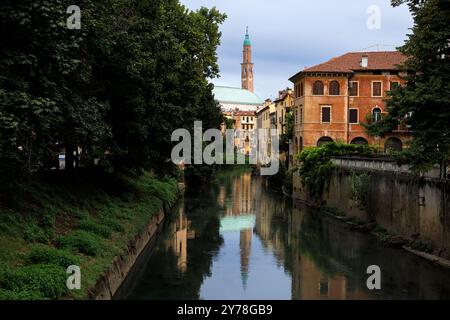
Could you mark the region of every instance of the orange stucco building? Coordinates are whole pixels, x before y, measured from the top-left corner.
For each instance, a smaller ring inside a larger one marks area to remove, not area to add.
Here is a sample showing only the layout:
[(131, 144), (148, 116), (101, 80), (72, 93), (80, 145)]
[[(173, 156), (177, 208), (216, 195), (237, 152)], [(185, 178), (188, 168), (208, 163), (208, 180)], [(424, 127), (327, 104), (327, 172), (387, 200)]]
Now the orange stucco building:
[(299, 152), (305, 147), (318, 146), (331, 141), (358, 144), (369, 144), (377, 147), (381, 150), (395, 149), (400, 150), (408, 139), (410, 135), (406, 127), (400, 126), (393, 132), (385, 137), (372, 137), (367, 134), (365, 128), (360, 124), (372, 121), (379, 121), (386, 113), (386, 106), (385, 101), (388, 91), (395, 86), (405, 84), (398, 66), (404, 62), (406, 58), (399, 52), (394, 51), (390, 52), (354, 52), (345, 54), (318, 65), (303, 70), (291, 77), (290, 81), (294, 83), (295, 93), (294, 106), (295, 128), (294, 149)]

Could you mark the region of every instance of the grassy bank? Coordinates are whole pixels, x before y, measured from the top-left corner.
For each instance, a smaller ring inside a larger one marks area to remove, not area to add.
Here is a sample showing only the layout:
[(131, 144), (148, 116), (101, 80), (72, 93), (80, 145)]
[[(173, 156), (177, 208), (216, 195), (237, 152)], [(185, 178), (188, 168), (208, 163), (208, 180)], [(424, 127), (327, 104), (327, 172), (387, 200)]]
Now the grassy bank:
[[(141, 176), (112, 175), (91, 171), (77, 171), (73, 173), (52, 172), (17, 187), (12, 195), (5, 197), (13, 200), (6, 203), (0, 199), (0, 299), (56, 299), (66, 297), (80, 299), (86, 298), (88, 290), (94, 285), (101, 273), (108, 269), (114, 257), (126, 248), (131, 239), (145, 228), (153, 214), (157, 213), (162, 205), (170, 205), (176, 201), (178, 190), (177, 182), (172, 179), (159, 180), (149, 174)], [(66, 268), (70, 265), (78, 265), (81, 269), (82, 289), (69, 291), (66, 286)]]

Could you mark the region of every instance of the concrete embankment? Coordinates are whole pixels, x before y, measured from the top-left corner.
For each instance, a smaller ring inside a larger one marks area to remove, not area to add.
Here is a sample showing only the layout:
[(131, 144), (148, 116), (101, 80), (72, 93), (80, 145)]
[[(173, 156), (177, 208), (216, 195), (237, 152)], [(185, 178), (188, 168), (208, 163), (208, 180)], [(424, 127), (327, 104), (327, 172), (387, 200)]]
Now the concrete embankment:
[(353, 217), (363, 222), (374, 223), (395, 237), (404, 239), (408, 244), (414, 244), (412, 252), (425, 251), (427, 255), (421, 255), (422, 257), (435, 256), (431, 261), (439, 261), (450, 258), (450, 181), (433, 177), (429, 175), (419, 176), (410, 173), (403, 168), (397, 169), (391, 162), (382, 164), (378, 161), (359, 159), (334, 159), (336, 167), (329, 179), (329, 184), (323, 194), (322, 198), (311, 203), (311, 197), (302, 185), (298, 174), (294, 174), (294, 198), (312, 204), (337, 208), (348, 217)]

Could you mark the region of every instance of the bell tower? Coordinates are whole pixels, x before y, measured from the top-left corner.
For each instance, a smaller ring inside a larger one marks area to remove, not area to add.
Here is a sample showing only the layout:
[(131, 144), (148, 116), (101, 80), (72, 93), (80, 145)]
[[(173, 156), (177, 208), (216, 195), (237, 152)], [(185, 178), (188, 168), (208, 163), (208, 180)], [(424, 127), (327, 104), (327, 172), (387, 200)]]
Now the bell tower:
[(254, 64), (252, 62), (252, 48), (250, 39), (248, 31), (248, 26), (247, 28), (243, 48), (243, 62), (241, 63), (242, 71), (241, 77), (242, 81), (242, 89), (246, 89), (250, 91), (250, 92), (254, 92), (254, 79), (253, 68)]

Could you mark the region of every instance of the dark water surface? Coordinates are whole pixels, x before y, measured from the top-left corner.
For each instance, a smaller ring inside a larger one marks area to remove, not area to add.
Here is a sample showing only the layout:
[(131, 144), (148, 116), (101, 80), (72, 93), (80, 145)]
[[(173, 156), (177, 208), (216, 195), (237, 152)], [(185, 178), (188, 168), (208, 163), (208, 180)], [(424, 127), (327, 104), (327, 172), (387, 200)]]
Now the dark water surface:
[[(401, 250), (382, 247), (372, 236), (349, 230), (347, 226), (306, 207), (292, 205), (292, 201), (266, 188), (261, 178), (245, 173), (236, 177), (224, 177), (207, 189), (186, 195), (172, 214), (152, 254), (135, 273), (132, 285), (122, 289), (121, 297), (131, 299), (443, 299), (450, 299), (450, 271)], [(378, 265), (382, 271), (381, 290), (373, 291), (368, 290), (366, 284), (367, 279), (366, 268), (371, 265)]]

